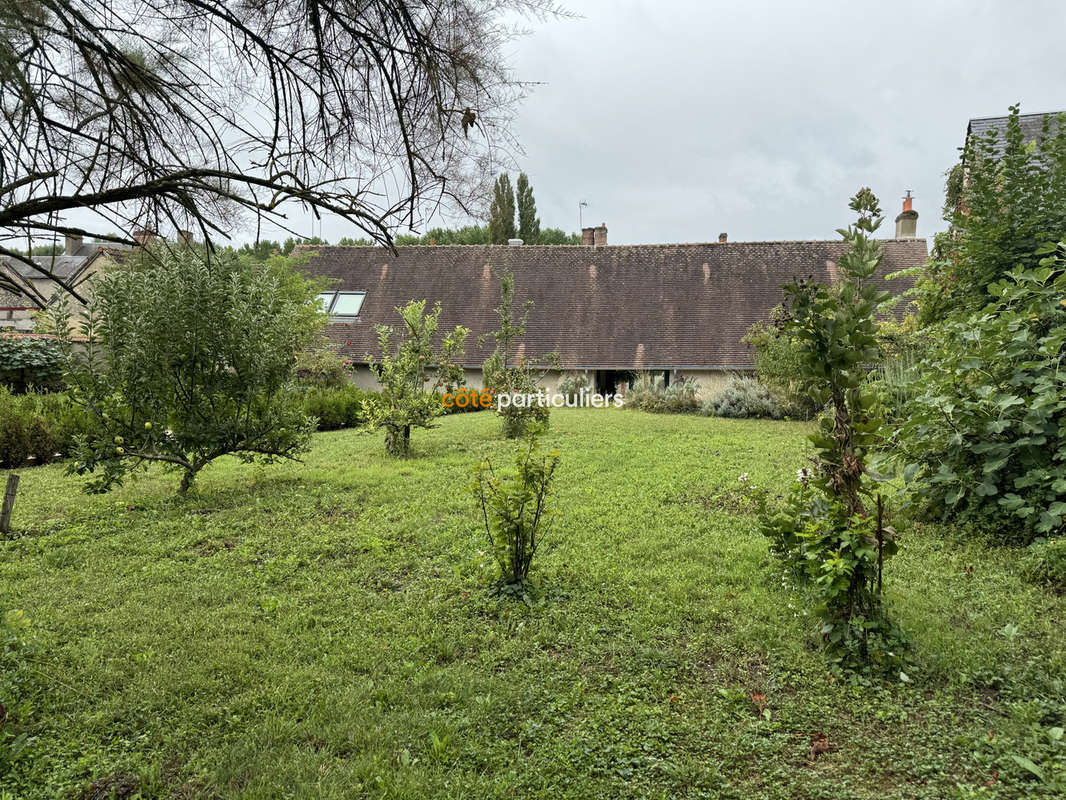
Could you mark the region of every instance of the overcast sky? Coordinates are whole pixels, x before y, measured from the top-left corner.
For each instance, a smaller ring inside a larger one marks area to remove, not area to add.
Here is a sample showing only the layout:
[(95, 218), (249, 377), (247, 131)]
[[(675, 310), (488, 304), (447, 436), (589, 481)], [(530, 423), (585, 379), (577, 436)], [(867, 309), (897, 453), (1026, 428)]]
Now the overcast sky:
[[(881, 198), (889, 236), (905, 190), (913, 189), (921, 237), (942, 229), (943, 172), (956, 160), (969, 117), (1004, 115), (1009, 104), (1021, 101), (1023, 113), (1066, 109), (1066, 61), (1062, 56), (1066, 3), (975, 0), (877, 3), (842, 2), (569, 0), (567, 7), (582, 18), (530, 23), (531, 35), (514, 43), (512, 60), (520, 79), (540, 82), (521, 109), (515, 131), (525, 150), (520, 166), (530, 175), (543, 225), (578, 230), (578, 200), (586, 200), (585, 224), (607, 223), (609, 244), (712, 241), (724, 230), (731, 240), (836, 238), (835, 229), (849, 222), (848, 197), (865, 184)], [(322, 233), (332, 241), (352, 232), (327, 220)]]

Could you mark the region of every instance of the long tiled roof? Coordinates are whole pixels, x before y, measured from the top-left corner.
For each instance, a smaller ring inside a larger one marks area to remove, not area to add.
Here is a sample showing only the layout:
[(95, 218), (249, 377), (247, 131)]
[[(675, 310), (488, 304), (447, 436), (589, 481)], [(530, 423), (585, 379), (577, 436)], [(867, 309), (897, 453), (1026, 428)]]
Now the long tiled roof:
[[(799, 277), (832, 282), (845, 246), (838, 240), (611, 246), (401, 246), (396, 254), (379, 247), (316, 247), (305, 268), (309, 274), (336, 280), (335, 288), (367, 292), (358, 320), (329, 324), (328, 333), (343, 354), (358, 362), (377, 350), (375, 324), (399, 324), (395, 308), (413, 299), (442, 303), (441, 330), (449, 330), (459, 323), (471, 329), (465, 362), (479, 366), (492, 349), (491, 340), (479, 350), (476, 337), (496, 329), (500, 287), (493, 270), (512, 270), (516, 281), (516, 310), (530, 298), (535, 304), (525, 339), (525, 352), (532, 356), (558, 350), (564, 368), (658, 369), (663, 368), (742, 369), (752, 366), (751, 349), (741, 341), (752, 324), (765, 318), (783, 300), (781, 285)], [(882, 275), (926, 262), (928, 252), (925, 239), (886, 240)], [(898, 294), (912, 284), (903, 278), (884, 285)]]

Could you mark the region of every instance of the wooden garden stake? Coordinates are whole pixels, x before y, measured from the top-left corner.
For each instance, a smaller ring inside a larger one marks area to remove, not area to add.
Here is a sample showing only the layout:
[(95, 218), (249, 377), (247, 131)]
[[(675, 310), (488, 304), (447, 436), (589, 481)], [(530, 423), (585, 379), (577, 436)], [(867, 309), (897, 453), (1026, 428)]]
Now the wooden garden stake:
[(10, 521), (13, 510), (15, 499), (20, 478), (18, 474), (10, 473), (7, 480), (2, 507), (0, 510), (0, 533), (7, 534), (10, 532)]

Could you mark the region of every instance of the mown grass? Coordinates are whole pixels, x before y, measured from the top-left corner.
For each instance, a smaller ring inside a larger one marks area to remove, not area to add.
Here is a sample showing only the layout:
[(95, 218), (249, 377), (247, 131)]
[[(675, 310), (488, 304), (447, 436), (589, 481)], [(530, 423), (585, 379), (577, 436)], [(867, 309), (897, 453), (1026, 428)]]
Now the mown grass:
[[(414, 438), (418, 458), (386, 459), (380, 438), (348, 431), (318, 435), (306, 463), (258, 467), (225, 460), (209, 468), (189, 500), (174, 498), (175, 476), (156, 472), (107, 496), (85, 496), (59, 465), (24, 471), (15, 520), (18, 538), (0, 543), (0, 609), (21, 608), (31, 620), (32, 649), (21, 703), (8, 704), (7, 731), (28, 734), (28, 746), (0, 774), (1, 797), (37, 798), (107, 796), (265, 798), (503, 798), (908, 798), (1061, 796), (1063, 753), (1054, 731), (1064, 712), (1064, 600), (1019, 580), (1013, 552), (955, 538), (950, 531), (909, 529), (887, 575), (894, 612), (914, 635), (912, 683), (846, 681), (828, 675), (802, 595), (785, 586), (734, 489), (743, 471), (756, 483), (786, 488), (805, 455), (804, 425), (580, 410), (556, 412), (546, 444), (559, 448), (558, 519), (533, 568), (544, 598), (530, 607), (487, 591), (496, 574), (465, 487), (476, 459), (509, 452), (489, 414), (456, 415)], [(831, 751), (811, 761), (811, 735), (825, 733)], [(750, 694), (766, 697), (761, 715)]]

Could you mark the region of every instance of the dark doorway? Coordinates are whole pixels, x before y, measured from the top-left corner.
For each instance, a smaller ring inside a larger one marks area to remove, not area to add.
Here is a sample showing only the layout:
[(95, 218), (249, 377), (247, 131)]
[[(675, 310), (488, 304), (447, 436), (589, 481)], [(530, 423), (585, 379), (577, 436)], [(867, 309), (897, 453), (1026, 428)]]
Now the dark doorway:
[(626, 389), (632, 385), (637, 373), (629, 370), (595, 370), (594, 385), (595, 392), (604, 395), (610, 395), (623, 393), (623, 383)]

